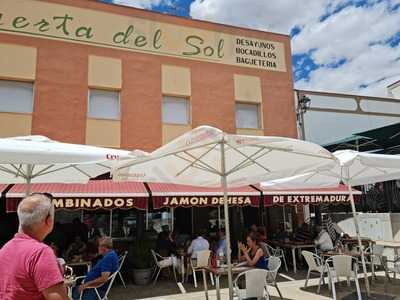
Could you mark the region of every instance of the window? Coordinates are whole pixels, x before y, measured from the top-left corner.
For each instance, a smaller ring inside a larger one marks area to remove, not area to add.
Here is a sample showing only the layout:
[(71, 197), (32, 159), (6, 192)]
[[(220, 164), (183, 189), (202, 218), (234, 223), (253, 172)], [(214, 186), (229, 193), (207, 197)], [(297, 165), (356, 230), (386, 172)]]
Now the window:
[(120, 109), (119, 92), (90, 89), (89, 98), (88, 117), (102, 119), (107, 119), (120, 120)]
[(260, 116), (259, 111), (259, 105), (257, 104), (240, 103), (236, 103), (236, 127), (239, 128), (244, 128), (257, 129), (261, 127), (261, 123), (259, 117)]
[(190, 113), (189, 100), (185, 98), (173, 97), (168, 96), (164, 96), (163, 100), (162, 115), (162, 119), (163, 123), (178, 124), (190, 124)]
[(33, 109), (33, 84), (21, 82), (0, 80), (0, 112), (28, 113), (32, 113)]

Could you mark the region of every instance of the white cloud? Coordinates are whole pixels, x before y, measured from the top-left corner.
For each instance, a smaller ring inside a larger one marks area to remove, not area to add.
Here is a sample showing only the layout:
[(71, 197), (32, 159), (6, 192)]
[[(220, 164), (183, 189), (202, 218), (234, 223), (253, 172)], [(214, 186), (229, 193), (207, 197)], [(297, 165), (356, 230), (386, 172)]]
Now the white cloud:
[[(324, 65), (311, 73), (309, 81), (301, 80), (296, 83), (296, 87), (302, 89), (310, 89), (323, 91), (342, 92), (352, 92), (370, 95), (375, 95), (386, 96), (386, 86), (399, 79), (400, 61), (400, 46), (393, 48), (383, 45), (376, 45), (369, 48), (345, 64), (337, 68), (330, 68)], [(364, 88), (362, 85), (368, 85)]]
[[(190, 10), (190, 14), (193, 18), (206, 20), (228, 24), (283, 33), (288, 33), (295, 25), (302, 26), (307, 23), (317, 21), (319, 16), (323, 13), (327, 4), (328, 0), (308, 1), (284, 0), (277, 1), (255, 0), (195, 0), (191, 5)], [(301, 13), (294, 14), (296, 11)]]
[(159, 5), (163, 0), (113, 0), (114, 3), (117, 4), (135, 7), (140, 8), (146, 8), (148, 9), (152, 7), (153, 6)]
[[(191, 6), (190, 15), (195, 18), (270, 31), (288, 33), (296, 26), (301, 29), (300, 33), (293, 38), (292, 43), (293, 54), (304, 54), (311, 53), (311, 58), (319, 67), (315, 70), (311, 71), (309, 80), (299, 80), (295, 87), (314, 90), (325, 90), (345, 92), (358, 92), (375, 95), (386, 96), (386, 86), (392, 82), (400, 79), (400, 47), (392, 48), (384, 43), (400, 29), (400, 9), (391, 12), (389, 8), (399, 4), (400, 0), (367, 0), (368, 6), (353, 6), (351, 0), (325, 0), (311, 1), (283, 0), (277, 1), (255, 0), (195, 0)], [(336, 68), (328, 67), (344, 59), (345, 63)], [(369, 85), (366, 89), (363, 85)]]

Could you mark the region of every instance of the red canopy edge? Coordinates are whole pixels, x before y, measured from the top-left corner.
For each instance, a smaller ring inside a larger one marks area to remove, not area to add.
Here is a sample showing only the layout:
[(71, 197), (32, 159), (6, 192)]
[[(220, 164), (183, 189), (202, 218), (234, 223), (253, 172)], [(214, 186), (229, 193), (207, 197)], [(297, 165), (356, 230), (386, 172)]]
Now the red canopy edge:
[[(113, 208), (127, 209), (134, 208), (143, 210), (147, 210), (148, 199), (149, 195), (146, 188), (143, 183), (137, 182), (114, 182), (110, 180), (97, 180), (90, 181), (86, 184), (80, 184), (44, 183), (32, 184), (31, 193), (52, 193), (54, 206), (58, 209), (85, 209), (89, 210), (104, 209), (115, 209)], [(6, 195), (6, 212), (15, 212), (19, 202), (25, 195), (26, 184), (15, 184)]]
[[(199, 207), (223, 205), (223, 192), (222, 188), (212, 188), (162, 183), (147, 183), (152, 193), (153, 203), (153, 208), (158, 209), (164, 207)], [(228, 189), (228, 201), (230, 205), (259, 207), (261, 192), (249, 186), (232, 188)]]

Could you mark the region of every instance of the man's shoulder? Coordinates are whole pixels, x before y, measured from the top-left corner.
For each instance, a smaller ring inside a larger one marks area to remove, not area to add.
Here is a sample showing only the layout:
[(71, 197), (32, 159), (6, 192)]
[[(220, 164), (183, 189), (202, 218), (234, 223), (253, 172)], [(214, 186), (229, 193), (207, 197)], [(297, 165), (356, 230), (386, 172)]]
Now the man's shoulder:
[(13, 251), (17, 249), (21, 252), (39, 253), (51, 249), (49, 246), (44, 243), (32, 238), (25, 236), (22, 237), (17, 235), (14, 237), (1, 248), (0, 251)]

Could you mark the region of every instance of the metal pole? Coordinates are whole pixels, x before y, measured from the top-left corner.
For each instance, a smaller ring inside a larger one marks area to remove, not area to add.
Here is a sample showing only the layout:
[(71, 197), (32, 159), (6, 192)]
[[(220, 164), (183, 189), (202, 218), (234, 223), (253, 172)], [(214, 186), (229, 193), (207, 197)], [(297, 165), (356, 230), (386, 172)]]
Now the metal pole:
[(170, 210), (171, 214), (171, 232), (173, 232), (174, 228), (174, 209), (172, 206)]
[(147, 232), (149, 229), (149, 220), (148, 205), (146, 208), (145, 216), (146, 214), (145, 218), (147, 219), (145, 219), (146, 225), (145, 223), (146, 229)]
[(370, 287), (368, 278), (366, 265), (365, 260), (364, 251), (360, 235), (358, 217), (356, 211), (353, 194), (352, 187), (350, 184), (347, 184), (349, 192), (353, 216), (358, 242), (359, 248), (361, 252), (361, 256), (363, 272), (367, 294), (368, 297), (370, 297)]
[(229, 209), (228, 205), (227, 184), (227, 179), (225, 161), (224, 141), (223, 139), (220, 145), (221, 149), (221, 174), (222, 172), (221, 180), (221, 184), (224, 194), (224, 213), (225, 225), (226, 237), (227, 257), (228, 275), (229, 297), (230, 300), (233, 300), (233, 280), (232, 275), (231, 252), (230, 230), (229, 223)]
[(109, 232), (109, 236), (112, 237), (112, 223), (113, 211), (111, 208), (110, 213), (110, 217)]
[(220, 205), (218, 205), (218, 228), (221, 229), (221, 224), (222, 226), (221, 221), (221, 216)]
[(26, 196), (30, 196), (29, 195), (31, 192), (31, 182), (33, 170), (33, 166), (30, 164), (27, 165), (27, 169), (26, 186)]

